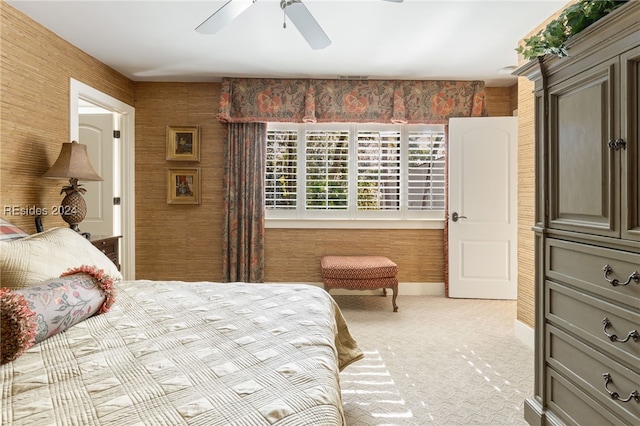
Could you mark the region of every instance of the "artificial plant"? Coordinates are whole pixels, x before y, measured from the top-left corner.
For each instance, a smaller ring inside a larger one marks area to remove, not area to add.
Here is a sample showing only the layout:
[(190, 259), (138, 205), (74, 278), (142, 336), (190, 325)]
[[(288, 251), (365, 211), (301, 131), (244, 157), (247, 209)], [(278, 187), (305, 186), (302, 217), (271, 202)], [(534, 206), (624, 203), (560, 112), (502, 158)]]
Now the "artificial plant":
[(549, 22), (546, 27), (534, 35), (524, 40), (524, 44), (516, 48), (517, 52), (523, 55), (524, 59), (532, 59), (549, 54), (557, 55), (559, 57), (568, 56), (568, 51), (565, 43), (572, 36), (577, 34), (615, 9), (621, 6), (629, 0), (580, 0), (565, 8), (557, 18)]

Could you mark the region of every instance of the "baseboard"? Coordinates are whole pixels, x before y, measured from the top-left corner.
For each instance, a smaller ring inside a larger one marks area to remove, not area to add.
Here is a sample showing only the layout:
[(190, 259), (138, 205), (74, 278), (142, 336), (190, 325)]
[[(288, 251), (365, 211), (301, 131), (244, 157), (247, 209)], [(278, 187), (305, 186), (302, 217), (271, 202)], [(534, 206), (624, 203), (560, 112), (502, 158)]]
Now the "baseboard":
[[(398, 295), (415, 296), (439, 296), (443, 297), (445, 294), (444, 287), (444, 283), (426, 283), (418, 282), (404, 283), (400, 282), (399, 285)], [(356, 292), (345, 289), (336, 289), (331, 290), (331, 294), (338, 295), (351, 295), (355, 294), (366, 295), (379, 295), (382, 290), (360, 290)], [(324, 285), (320, 282), (318, 283), (306, 283), (320, 287)]]
[(516, 338), (517, 338), (533, 350), (535, 347), (535, 330), (531, 327), (516, 319), (514, 323), (514, 334)]

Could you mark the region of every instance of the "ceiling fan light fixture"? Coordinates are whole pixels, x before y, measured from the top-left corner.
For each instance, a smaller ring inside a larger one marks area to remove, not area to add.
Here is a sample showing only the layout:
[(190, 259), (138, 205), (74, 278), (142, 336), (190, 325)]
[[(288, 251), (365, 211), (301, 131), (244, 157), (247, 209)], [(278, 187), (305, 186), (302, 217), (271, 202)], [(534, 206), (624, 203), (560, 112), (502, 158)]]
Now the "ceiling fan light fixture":
[(310, 12), (300, 0), (281, 0), (280, 5), (285, 14), (293, 23), (313, 50), (319, 50), (328, 47), (331, 43), (331, 41)]
[(512, 75), (513, 73), (517, 68), (517, 66), (515, 65), (509, 65), (511, 66), (506, 66), (499, 69), (498, 70), (498, 74), (503, 75)]

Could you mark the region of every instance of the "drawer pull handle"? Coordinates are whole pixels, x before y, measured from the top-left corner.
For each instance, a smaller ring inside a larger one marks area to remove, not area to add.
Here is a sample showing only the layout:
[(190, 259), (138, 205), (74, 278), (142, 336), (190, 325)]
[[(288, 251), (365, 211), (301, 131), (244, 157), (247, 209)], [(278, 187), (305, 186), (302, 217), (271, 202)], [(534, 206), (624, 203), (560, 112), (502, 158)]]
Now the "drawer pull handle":
[(630, 402), (633, 398), (636, 402), (640, 402), (640, 392), (637, 390), (632, 391), (626, 399), (622, 399), (618, 393), (614, 391), (608, 390), (608, 385), (613, 382), (610, 373), (604, 373), (603, 375), (605, 382), (605, 389), (612, 399), (617, 400), (621, 402)]
[(603, 268), (604, 274), (604, 278), (613, 286), (625, 286), (629, 284), (633, 281), (637, 283), (640, 282), (640, 274), (638, 271), (634, 271), (628, 278), (626, 282), (622, 283), (617, 279), (609, 279), (609, 274), (613, 273), (613, 269), (610, 265), (606, 264)]
[(612, 325), (611, 321), (606, 317), (602, 320), (603, 326), (603, 331), (606, 336), (613, 342), (625, 343), (631, 339), (635, 341), (640, 340), (640, 334), (637, 330), (633, 330), (629, 332), (627, 336), (624, 340), (620, 340), (616, 334), (610, 334), (607, 332), (607, 328)]
[(609, 148), (613, 149), (616, 151), (622, 148), (622, 149), (626, 149), (626, 141), (620, 138), (616, 138), (618, 139), (611, 139), (608, 143)]

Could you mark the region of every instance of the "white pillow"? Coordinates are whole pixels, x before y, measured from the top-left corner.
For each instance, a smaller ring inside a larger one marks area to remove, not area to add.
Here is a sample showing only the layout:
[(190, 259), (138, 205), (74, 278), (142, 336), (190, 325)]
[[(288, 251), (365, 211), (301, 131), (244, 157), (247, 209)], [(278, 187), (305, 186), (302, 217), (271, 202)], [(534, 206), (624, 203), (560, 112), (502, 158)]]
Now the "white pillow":
[(71, 268), (76, 268), (82, 265), (96, 266), (101, 269), (115, 281), (122, 280), (122, 275), (112, 261), (86, 238), (69, 228), (53, 228), (21, 239), (9, 241), (0, 241), (0, 286), (12, 289), (17, 289), (31, 286), (53, 278), (58, 278), (64, 272)]

